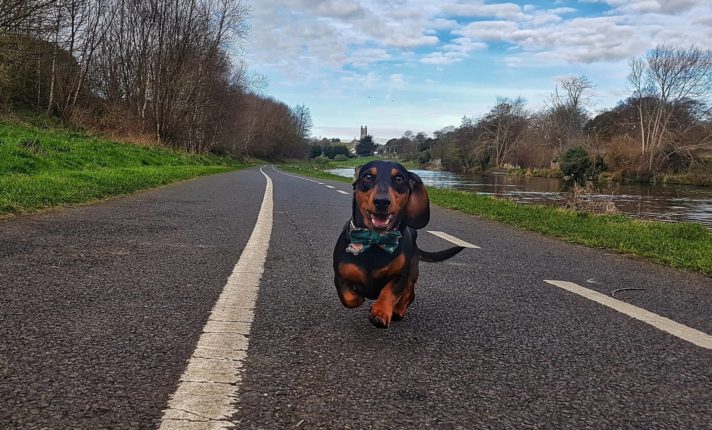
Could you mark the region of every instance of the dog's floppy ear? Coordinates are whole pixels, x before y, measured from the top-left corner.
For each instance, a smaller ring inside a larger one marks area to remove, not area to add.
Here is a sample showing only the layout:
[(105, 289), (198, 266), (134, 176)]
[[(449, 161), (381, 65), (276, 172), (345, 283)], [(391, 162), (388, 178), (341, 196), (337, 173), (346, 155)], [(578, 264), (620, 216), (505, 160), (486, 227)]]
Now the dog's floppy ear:
[(416, 173), (408, 172), (408, 177), (410, 192), (409, 198), (405, 210), (405, 216), (404, 220), (406, 224), (416, 229), (420, 229), (424, 227), (428, 224), (430, 215), (429, 202), (429, 198), (425, 187), (420, 177)]
[(359, 177), (360, 171), (363, 165), (359, 165), (361, 166), (356, 166), (354, 169), (355, 173), (354, 176), (354, 180), (352, 184), (352, 185), (355, 190)]

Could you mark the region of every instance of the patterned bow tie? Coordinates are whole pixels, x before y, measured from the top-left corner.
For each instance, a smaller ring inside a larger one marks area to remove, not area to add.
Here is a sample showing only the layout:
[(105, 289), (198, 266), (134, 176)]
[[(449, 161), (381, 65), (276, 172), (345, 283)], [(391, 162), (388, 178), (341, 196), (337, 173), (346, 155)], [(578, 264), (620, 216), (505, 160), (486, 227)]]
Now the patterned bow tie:
[(365, 251), (371, 246), (376, 245), (389, 253), (393, 253), (398, 246), (402, 235), (400, 231), (396, 230), (381, 232), (364, 228), (355, 227), (352, 222), (349, 234), (350, 243), (346, 249), (347, 252), (357, 255)]

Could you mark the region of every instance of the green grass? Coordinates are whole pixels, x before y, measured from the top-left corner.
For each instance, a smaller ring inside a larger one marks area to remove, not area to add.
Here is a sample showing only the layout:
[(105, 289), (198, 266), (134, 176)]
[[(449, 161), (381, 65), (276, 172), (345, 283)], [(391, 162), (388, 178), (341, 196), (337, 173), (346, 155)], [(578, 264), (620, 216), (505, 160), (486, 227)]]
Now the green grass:
[(86, 202), (157, 186), (201, 175), (229, 171), (244, 166), (224, 158), (206, 155), (195, 155), (158, 147), (149, 147), (115, 142), (64, 127), (50, 120), (40, 123), (35, 119), (32, 124), (0, 123), (0, 214), (27, 212), (43, 208)]
[[(567, 241), (642, 257), (655, 262), (678, 268), (686, 269), (712, 276), (712, 232), (698, 223), (668, 223), (640, 220), (623, 215), (596, 215), (543, 205), (524, 205), (473, 193), (429, 187), (429, 195), (432, 203), (491, 220), (505, 223)], [(318, 178), (351, 183), (351, 179), (325, 173), (303, 164), (289, 164), (281, 167), (285, 170)]]

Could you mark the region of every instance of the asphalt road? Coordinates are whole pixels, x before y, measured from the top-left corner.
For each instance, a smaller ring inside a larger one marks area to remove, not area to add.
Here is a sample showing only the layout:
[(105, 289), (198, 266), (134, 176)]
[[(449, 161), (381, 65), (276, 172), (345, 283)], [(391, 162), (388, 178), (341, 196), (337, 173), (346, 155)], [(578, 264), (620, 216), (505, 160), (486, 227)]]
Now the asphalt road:
[[(350, 187), (342, 183), (319, 183), (265, 169), (274, 184), (273, 225), (236, 399), (238, 411), (229, 419), (240, 428), (605, 428), (712, 428), (712, 352), (616, 311), (544, 282), (550, 280), (568, 281), (605, 294), (620, 288), (646, 288), (618, 294), (623, 301), (712, 335), (712, 280), (627, 257), (567, 244), (444, 209), (433, 208), (431, 223), (419, 235), (419, 247), (435, 251), (452, 245), (425, 230), (439, 230), (481, 247), (467, 250), (445, 263), (422, 264), (414, 303), (405, 319), (382, 331), (368, 323), (368, 305), (352, 311), (341, 306), (332, 283), (331, 255), (336, 238), (351, 212)], [(266, 182), (256, 168), (240, 172), (207, 177), (99, 204), (0, 221), (0, 428), (155, 428), (195, 348), (208, 316), (253, 230)]]

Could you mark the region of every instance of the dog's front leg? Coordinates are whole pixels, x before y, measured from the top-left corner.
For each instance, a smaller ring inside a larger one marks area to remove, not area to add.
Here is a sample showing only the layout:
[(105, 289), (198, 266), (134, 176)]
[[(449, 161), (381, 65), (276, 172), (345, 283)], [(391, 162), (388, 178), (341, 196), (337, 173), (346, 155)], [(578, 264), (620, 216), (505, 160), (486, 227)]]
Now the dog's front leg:
[(369, 319), (376, 327), (383, 328), (388, 328), (392, 319), (394, 308), (402, 293), (403, 287), (398, 280), (394, 279), (387, 283), (381, 291), (378, 298), (374, 303), (371, 308)]

